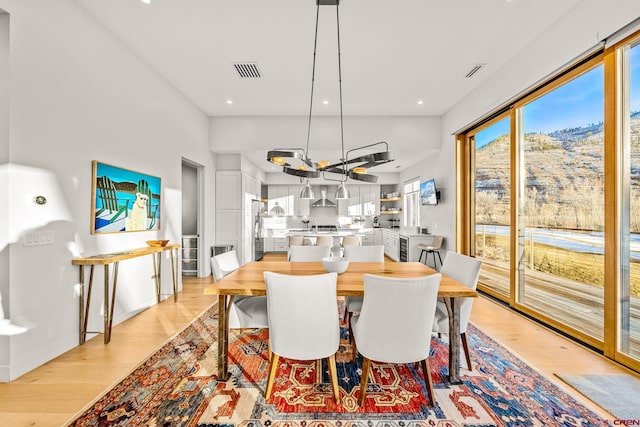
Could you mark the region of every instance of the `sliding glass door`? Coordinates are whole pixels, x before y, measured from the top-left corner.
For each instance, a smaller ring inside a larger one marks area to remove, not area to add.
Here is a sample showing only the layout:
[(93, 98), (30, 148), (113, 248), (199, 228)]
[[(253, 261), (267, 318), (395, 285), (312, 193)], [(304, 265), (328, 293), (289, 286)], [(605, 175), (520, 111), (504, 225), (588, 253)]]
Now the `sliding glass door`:
[(621, 79), (620, 84), (622, 98), (622, 161), (621, 186), (622, 190), (620, 230), (621, 254), (621, 267), (618, 318), (618, 351), (635, 359), (640, 359), (640, 167), (640, 42), (620, 48)]
[(499, 298), (508, 300), (510, 293), (510, 193), (511, 189), (510, 178), (511, 165), (510, 156), (510, 120), (508, 116), (487, 126), (469, 137), (474, 160), (473, 188), (472, 219), (475, 223), (471, 226), (475, 231), (471, 245), (472, 255), (482, 260), (482, 264), (479, 282), (481, 288)]
[(519, 108), (521, 136), (519, 148), (522, 175), (520, 183), (521, 205), (519, 215), (524, 231), (519, 237), (518, 246), (523, 256), (519, 259), (517, 303), (599, 341), (603, 341), (604, 291), (604, 83), (603, 65), (599, 64), (530, 101), (526, 102)]

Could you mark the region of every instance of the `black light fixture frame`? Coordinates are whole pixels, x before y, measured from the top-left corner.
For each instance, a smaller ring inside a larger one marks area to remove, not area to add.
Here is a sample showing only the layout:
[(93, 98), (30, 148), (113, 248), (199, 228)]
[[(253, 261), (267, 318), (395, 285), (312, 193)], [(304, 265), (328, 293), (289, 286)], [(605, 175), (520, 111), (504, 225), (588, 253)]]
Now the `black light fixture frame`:
[[(358, 168), (370, 168), (393, 161), (391, 154), (388, 150), (388, 143), (383, 141), (348, 150), (345, 157), (344, 144), (341, 66), (339, 8), (340, 0), (315, 0), (317, 5), (313, 60), (312, 79), (306, 150), (298, 148), (290, 149), (285, 148), (272, 150), (267, 153), (267, 160), (275, 164), (274, 158), (285, 158), (282, 171), (287, 174), (299, 177), (301, 181), (311, 178), (317, 178), (321, 172), (325, 180), (345, 182), (349, 178), (360, 181), (373, 183), (377, 182), (377, 176), (366, 173), (359, 173), (354, 170)], [(325, 5), (336, 6), (339, 84), (340, 108), (340, 125), (342, 157), (339, 162), (322, 167), (308, 158), (314, 90), (316, 55), (319, 15), (319, 7)], [(362, 155), (349, 159), (349, 154), (355, 151), (366, 149), (381, 144), (385, 145), (384, 151)], [(341, 175), (340, 179), (333, 179), (326, 176), (327, 172)], [(291, 164), (295, 161), (301, 164), (297, 168)], [(351, 169), (348, 165), (354, 165)]]

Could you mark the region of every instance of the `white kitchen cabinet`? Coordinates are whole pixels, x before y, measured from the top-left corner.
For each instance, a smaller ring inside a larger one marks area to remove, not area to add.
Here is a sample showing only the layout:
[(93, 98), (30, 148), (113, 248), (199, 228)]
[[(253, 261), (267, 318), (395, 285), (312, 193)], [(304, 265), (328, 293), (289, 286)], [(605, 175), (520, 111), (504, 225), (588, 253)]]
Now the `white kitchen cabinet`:
[(273, 239), (274, 241), (274, 252), (286, 252), (287, 250), (287, 241), (286, 237), (277, 237)]
[(362, 185), (360, 188), (360, 201), (362, 208), (362, 215), (379, 215), (380, 209), (380, 185)]
[(374, 241), (374, 245), (379, 246), (379, 245), (383, 245), (383, 229), (379, 228), (375, 228), (373, 229)]
[(374, 231), (370, 231), (370, 232), (363, 233), (361, 237), (361, 242), (363, 246), (371, 246), (375, 245), (375, 240)]
[(282, 216), (286, 216), (293, 215), (293, 205), (292, 194), (290, 197), (289, 190), (289, 186), (285, 185), (268, 185), (268, 201), (267, 205), (268, 211), (270, 216), (276, 216), (274, 208), (276, 205), (281, 207), (284, 210)]
[(350, 194), (350, 199), (346, 200), (347, 206), (347, 216), (358, 216), (362, 215), (362, 206), (360, 200), (360, 185), (348, 185), (347, 188)]
[(390, 258), (395, 261), (399, 261), (399, 236), (398, 232), (384, 228), (383, 233), (383, 242), (385, 254)]
[(292, 206), (290, 211), (292, 211), (291, 215), (298, 216), (310, 216), (310, 205), (312, 201), (308, 199), (301, 199), (300, 196), (301, 192), (306, 185), (297, 185), (293, 186), (289, 185), (288, 188), (288, 192), (290, 196), (288, 200), (292, 202)]
[(274, 238), (269, 236), (270, 237), (265, 237), (264, 244), (264, 252), (266, 253), (270, 252), (274, 252)]

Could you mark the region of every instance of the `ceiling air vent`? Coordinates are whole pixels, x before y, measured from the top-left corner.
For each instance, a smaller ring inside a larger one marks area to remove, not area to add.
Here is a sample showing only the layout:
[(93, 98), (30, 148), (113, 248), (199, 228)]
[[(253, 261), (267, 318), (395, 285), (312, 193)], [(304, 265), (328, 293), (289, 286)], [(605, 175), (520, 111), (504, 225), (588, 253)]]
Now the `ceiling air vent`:
[(242, 63), (235, 63), (233, 64), (236, 71), (241, 78), (258, 78), (262, 77), (261, 73), (257, 65), (257, 63), (253, 62), (244, 62)]
[(468, 78), (470, 78), (482, 68), (482, 67), (487, 64), (477, 64), (467, 73), (465, 77)]

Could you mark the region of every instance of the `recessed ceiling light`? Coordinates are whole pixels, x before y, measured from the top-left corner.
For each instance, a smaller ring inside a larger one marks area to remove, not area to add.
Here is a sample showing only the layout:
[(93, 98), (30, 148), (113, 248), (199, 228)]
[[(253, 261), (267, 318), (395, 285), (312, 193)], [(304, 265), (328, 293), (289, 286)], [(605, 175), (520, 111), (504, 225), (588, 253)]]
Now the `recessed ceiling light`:
[(423, 105), (424, 103), (424, 101), (422, 100), (418, 100), (417, 103), (419, 105)]
[(150, 4), (151, 2), (151, 0), (141, 0), (142, 2), (146, 4)]
[(328, 105), (329, 103), (329, 101), (328, 100), (324, 100), (323, 103), (324, 105)]
[(230, 99), (229, 99), (225, 102), (228, 104), (233, 104), (233, 101)]

